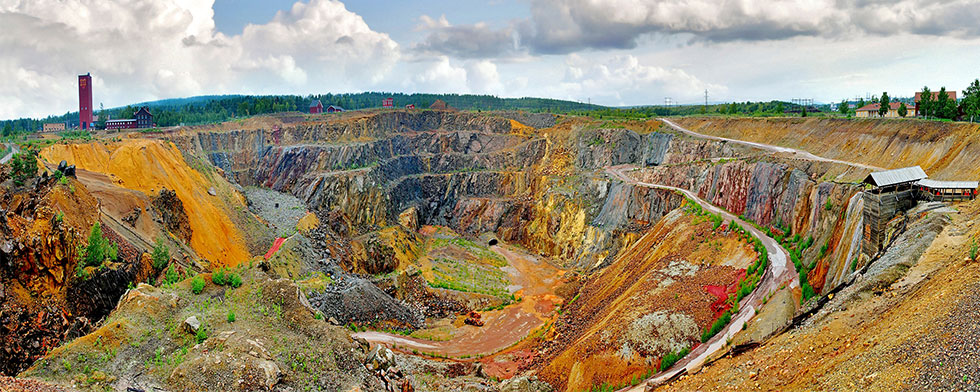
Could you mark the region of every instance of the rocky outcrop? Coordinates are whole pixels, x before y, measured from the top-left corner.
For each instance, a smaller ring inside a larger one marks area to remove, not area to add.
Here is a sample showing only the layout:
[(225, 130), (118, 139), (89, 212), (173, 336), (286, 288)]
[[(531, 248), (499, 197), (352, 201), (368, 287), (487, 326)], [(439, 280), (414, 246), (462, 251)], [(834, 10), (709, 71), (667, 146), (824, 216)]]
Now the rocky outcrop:
[(192, 234), (188, 220), (187, 214), (182, 202), (173, 190), (162, 189), (157, 196), (153, 199), (152, 204), (160, 219), (165, 229), (186, 243), (190, 243)]
[(109, 228), (104, 228), (104, 236), (119, 245), (119, 261), (105, 264), (103, 268), (81, 268), (77, 250), (84, 247), (89, 229), (97, 219), (97, 203), (81, 183), (71, 179), (70, 186), (60, 184), (52, 178), (41, 178), (34, 188), (0, 189), (0, 207), (4, 212), (0, 222), (0, 372), (7, 375), (17, 374), (39, 358), (68, 339), (77, 337), (89, 332), (93, 324), (104, 318), (115, 306), (130, 282), (146, 280), (151, 270), (149, 261)]

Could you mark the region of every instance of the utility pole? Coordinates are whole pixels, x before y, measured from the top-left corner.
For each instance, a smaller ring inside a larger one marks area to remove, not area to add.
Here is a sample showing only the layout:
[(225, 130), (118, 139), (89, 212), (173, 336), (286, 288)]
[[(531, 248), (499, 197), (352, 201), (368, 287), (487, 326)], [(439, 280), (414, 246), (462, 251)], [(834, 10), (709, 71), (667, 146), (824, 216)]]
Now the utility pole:
[(703, 113), (707, 113), (708, 95), (708, 91), (706, 88), (705, 93), (705, 102), (703, 108)]

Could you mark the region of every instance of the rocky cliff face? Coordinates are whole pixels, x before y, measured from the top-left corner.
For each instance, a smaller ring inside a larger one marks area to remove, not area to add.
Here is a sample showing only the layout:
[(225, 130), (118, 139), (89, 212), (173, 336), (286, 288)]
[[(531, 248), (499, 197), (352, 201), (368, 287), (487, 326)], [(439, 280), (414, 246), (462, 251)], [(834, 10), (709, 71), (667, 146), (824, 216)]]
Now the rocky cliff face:
[(306, 124), (269, 131), (259, 130), (215, 134), (199, 133), (177, 139), (177, 144), (207, 157), (240, 184), (264, 186), (298, 196), (315, 210), (338, 210), (350, 217), (359, 234), (396, 223), (400, 212), (414, 208), (420, 224), (445, 225), (472, 237), (487, 232), (540, 253), (559, 258), (572, 267), (588, 269), (601, 266), (620, 250), (626, 234), (647, 229), (680, 203), (681, 198), (670, 192), (633, 187), (604, 179), (599, 172), (603, 167), (626, 164), (649, 168), (640, 174), (640, 180), (691, 189), (710, 202), (786, 236), (812, 237), (813, 245), (803, 253), (809, 262), (811, 283), (819, 290), (829, 290), (843, 281), (859, 248), (853, 241), (860, 227), (852, 198), (860, 187), (845, 183), (821, 181), (837, 169), (809, 163), (774, 158), (759, 159), (764, 153), (728, 143), (678, 136), (669, 132), (579, 127), (568, 132), (528, 134), (520, 123), (499, 117), (439, 112), (406, 113), (392, 112), (321, 124)]
[(97, 203), (82, 184), (73, 179), (63, 184), (50, 177), (42, 177), (24, 187), (0, 187), (0, 208), (4, 212), (0, 222), (0, 374), (15, 375), (62, 342), (88, 332), (94, 323), (106, 316), (114, 307), (129, 283), (147, 279), (152, 269), (149, 262), (118, 236), (106, 227), (105, 235), (120, 246), (119, 262), (106, 264), (103, 268), (79, 267), (79, 249), (84, 247), (90, 226), (99, 219)]
[[(855, 184), (818, 181), (819, 173), (808, 173), (788, 163), (741, 159), (730, 161), (706, 162), (650, 168), (637, 175), (641, 181), (671, 185), (695, 191), (700, 197), (763, 226), (772, 227), (779, 237), (799, 235), (803, 238), (812, 237), (814, 245), (803, 252), (804, 260), (816, 263), (810, 273), (810, 282), (818, 291), (829, 290), (842, 282), (853, 258), (858, 256), (861, 242), (854, 243), (855, 230), (860, 232), (860, 213), (856, 213), (855, 197), (861, 188)], [(827, 249), (822, 253), (820, 248), (825, 245)]]
[[(390, 112), (338, 123), (300, 125), (271, 131), (263, 130), (192, 134), (174, 140), (191, 155), (206, 156), (230, 178), (243, 185), (258, 185), (293, 194), (316, 210), (339, 210), (350, 218), (358, 234), (396, 223), (399, 214), (408, 208), (415, 210), (420, 224), (445, 225), (470, 236), (490, 232), (505, 240), (518, 243), (543, 254), (557, 256), (575, 267), (590, 267), (599, 264), (618, 248), (620, 233), (649, 226), (680, 203), (680, 198), (670, 193), (625, 187), (589, 175), (584, 177), (571, 168), (556, 176), (553, 168), (567, 163), (558, 151), (578, 151), (575, 165), (584, 170), (611, 164), (641, 162), (659, 164), (671, 159), (671, 135), (658, 133), (640, 134), (625, 130), (591, 131), (568, 140), (529, 135), (526, 126), (510, 118), (441, 112)], [(589, 145), (588, 138), (596, 135), (605, 138), (601, 145)], [(554, 124), (546, 118), (535, 117), (536, 126)]]

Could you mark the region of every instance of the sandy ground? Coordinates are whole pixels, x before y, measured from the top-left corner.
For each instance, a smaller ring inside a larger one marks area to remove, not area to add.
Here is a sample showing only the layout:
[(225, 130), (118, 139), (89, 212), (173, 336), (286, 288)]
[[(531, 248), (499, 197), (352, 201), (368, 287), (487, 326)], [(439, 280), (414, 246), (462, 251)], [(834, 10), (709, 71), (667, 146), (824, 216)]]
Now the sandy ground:
[(505, 245), (497, 245), (490, 248), (505, 257), (510, 268), (504, 267), (513, 283), (519, 287), (515, 294), (521, 301), (498, 310), (482, 313), (483, 327), (464, 325), (454, 326), (453, 337), (444, 341), (433, 341), (372, 331), (354, 334), (371, 342), (387, 344), (400, 350), (410, 352), (414, 350), (425, 353), (458, 358), (476, 357), (495, 353), (521, 341), (536, 329), (544, 325), (553, 316), (555, 307), (561, 303), (561, 299), (553, 292), (563, 271), (552, 266), (545, 260), (525, 253), (517, 248)]
[(691, 136), (699, 138), (721, 141), (735, 143), (777, 153), (782, 153), (793, 154), (796, 158), (813, 161), (835, 163), (859, 167), (876, 171), (885, 170), (884, 168), (876, 166), (821, 157), (803, 150), (796, 149), (760, 143), (746, 141), (702, 134), (686, 129), (667, 119), (660, 118), (660, 120), (676, 130)]

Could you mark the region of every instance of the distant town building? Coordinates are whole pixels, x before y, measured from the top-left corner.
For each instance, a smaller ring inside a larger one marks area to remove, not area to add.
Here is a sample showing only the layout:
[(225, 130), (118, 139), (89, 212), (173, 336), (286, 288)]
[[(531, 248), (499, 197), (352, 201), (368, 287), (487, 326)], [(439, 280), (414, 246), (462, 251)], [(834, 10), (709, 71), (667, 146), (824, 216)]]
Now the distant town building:
[(315, 100), (310, 104), (309, 109), (309, 113), (312, 114), (319, 114), (323, 112), (324, 107), (320, 100)]
[(105, 124), (106, 130), (134, 129), (145, 128), (149, 128), (153, 127), (153, 117), (146, 106), (142, 106), (134, 114), (134, 119), (107, 120)]
[[(919, 103), (921, 99), (922, 92), (916, 92), (914, 98), (915, 105), (914, 106), (914, 116), (920, 116), (919, 109)], [(947, 91), (948, 96), (950, 100), (956, 101), (957, 99), (956, 90)], [(938, 99), (939, 91), (931, 92), (932, 98), (933, 103)]]
[(136, 128), (136, 119), (118, 119), (116, 120), (106, 120), (105, 125), (106, 130), (134, 129)]
[(394, 99), (389, 97), (390, 98), (387, 98), (383, 99), (382, 103), (382, 107), (385, 108), (394, 108)]
[(405, 106), (405, 109), (415, 109), (415, 105), (413, 104), (409, 104)]
[(334, 105), (329, 105), (327, 108), (327, 112), (329, 113), (344, 112), (345, 110), (344, 108)]
[(153, 115), (149, 112), (148, 107), (144, 106), (139, 108), (134, 115), (136, 122), (136, 128), (149, 128), (153, 127)]
[(45, 132), (62, 132), (66, 130), (66, 124), (64, 123), (44, 123), (43, 126), (42, 131)]
[[(880, 107), (880, 103), (871, 103), (855, 110), (855, 117), (862, 118), (869, 118), (880, 117), (878, 112)], [(887, 118), (895, 118), (900, 117), (898, 111), (902, 103), (900, 102), (890, 102), (888, 111), (884, 117)]]
[(94, 123), (93, 116), (93, 109), (92, 104), (93, 100), (92, 89), (92, 79), (90, 73), (78, 76), (79, 100), (79, 129), (90, 129)]

